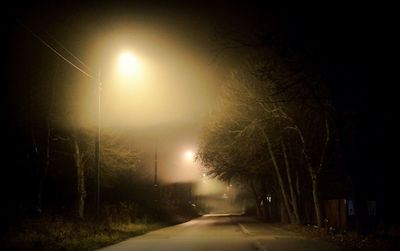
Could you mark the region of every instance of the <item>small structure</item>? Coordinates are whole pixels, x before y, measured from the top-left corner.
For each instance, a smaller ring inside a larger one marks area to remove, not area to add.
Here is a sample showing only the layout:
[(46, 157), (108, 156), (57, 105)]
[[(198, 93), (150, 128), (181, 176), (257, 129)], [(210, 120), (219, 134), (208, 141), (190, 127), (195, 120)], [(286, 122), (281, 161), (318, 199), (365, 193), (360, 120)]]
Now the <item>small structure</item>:
[(340, 231), (347, 229), (348, 225), (348, 201), (345, 199), (333, 199), (324, 201), (325, 217), (328, 221), (326, 222), (328, 226), (333, 227), (339, 230)]

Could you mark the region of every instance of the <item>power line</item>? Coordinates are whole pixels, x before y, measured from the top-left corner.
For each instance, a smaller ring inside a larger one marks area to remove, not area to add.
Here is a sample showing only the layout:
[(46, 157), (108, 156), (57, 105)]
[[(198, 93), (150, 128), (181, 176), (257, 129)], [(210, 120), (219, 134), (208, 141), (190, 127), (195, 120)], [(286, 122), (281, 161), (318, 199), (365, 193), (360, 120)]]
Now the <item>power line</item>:
[[(83, 70), (62, 55), (55, 49), (48, 44), (43, 39), (27, 26), (22, 23), (19, 19), (16, 19), (17, 23), (19, 24), (29, 32), (37, 39), (52, 51), (60, 57), (65, 61), (75, 68), (88, 77), (92, 79), (97, 79), (88, 73)], [(81, 62), (78, 58), (74, 56), (76, 59), (84, 65), (87, 66)], [(72, 56), (73, 54), (69, 52)], [(67, 51), (69, 50), (64, 49)]]
[[(90, 72), (88, 73), (93, 73), (92, 69), (69, 50), (59, 41), (52, 35), (47, 31), (44, 29), (39, 27), (39, 29), (40, 29), (49, 37), (59, 46), (64, 50), (71, 56), (76, 60)], [(40, 25), (38, 22), (34, 22), (36, 23)]]
[(89, 66), (88, 66), (81, 60), (70, 51), (60, 42), (56, 39), (50, 34), (46, 31), (44, 30), (45, 33), (52, 39), (63, 49), (70, 55), (85, 67), (87, 70), (92, 71)]

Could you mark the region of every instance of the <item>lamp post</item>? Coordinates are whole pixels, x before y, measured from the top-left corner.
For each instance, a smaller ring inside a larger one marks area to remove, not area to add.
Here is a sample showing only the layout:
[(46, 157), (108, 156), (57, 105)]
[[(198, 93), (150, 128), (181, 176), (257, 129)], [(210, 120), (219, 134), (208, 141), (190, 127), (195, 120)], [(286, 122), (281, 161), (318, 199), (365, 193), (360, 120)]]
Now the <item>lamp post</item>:
[(95, 199), (96, 203), (96, 218), (100, 217), (99, 216), (100, 200), (100, 155), (99, 157), (100, 151), (100, 141), (101, 119), (101, 93), (102, 89), (101, 76), (101, 70), (99, 69), (97, 80), (97, 124), (95, 140), (95, 151), (94, 162), (96, 173), (96, 195)]
[(155, 159), (154, 165), (155, 163), (154, 170), (154, 186), (157, 187), (158, 185), (158, 171), (157, 160), (158, 162), (157, 155), (157, 146), (158, 142), (156, 138), (155, 147), (155, 157), (154, 161)]
[[(101, 73), (101, 69), (99, 69), (97, 79), (97, 100), (97, 124), (95, 140), (95, 151), (94, 162), (96, 173), (96, 193), (95, 197), (96, 205), (96, 218), (99, 218), (100, 212), (100, 144), (101, 122), (101, 94), (102, 90)], [(131, 77), (137, 73), (139, 66), (137, 59), (131, 54), (126, 52), (120, 55), (119, 62), (119, 67), (120, 73), (126, 76)]]

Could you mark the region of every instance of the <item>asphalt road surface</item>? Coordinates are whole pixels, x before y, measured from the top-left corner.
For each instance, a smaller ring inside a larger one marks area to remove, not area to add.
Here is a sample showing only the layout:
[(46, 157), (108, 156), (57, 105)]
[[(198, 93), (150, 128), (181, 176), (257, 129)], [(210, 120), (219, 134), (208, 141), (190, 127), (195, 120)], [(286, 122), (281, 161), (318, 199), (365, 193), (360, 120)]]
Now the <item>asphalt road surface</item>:
[(179, 251), (183, 250), (194, 251), (216, 251), (220, 250), (235, 251), (249, 251), (253, 250), (272, 251), (290, 251), (294, 250), (299, 251), (338, 251), (342, 249), (331, 243), (318, 240), (313, 240), (296, 233), (286, 231), (279, 228), (270, 226), (248, 217), (223, 215), (206, 215), (188, 222), (154, 231), (143, 235), (132, 238), (114, 245), (103, 248), (98, 250), (107, 251)]

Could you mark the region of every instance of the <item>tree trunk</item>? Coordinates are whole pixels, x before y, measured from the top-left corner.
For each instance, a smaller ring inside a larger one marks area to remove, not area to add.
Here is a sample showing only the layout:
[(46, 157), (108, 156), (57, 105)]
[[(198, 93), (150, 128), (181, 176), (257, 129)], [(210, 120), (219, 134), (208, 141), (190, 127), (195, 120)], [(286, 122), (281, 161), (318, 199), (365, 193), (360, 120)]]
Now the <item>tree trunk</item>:
[[(40, 164), (40, 167), (38, 167), (37, 179), (36, 202), (36, 211), (41, 213), (42, 201), (42, 192), (43, 186), (47, 173), (50, 163), (50, 159), (51, 125), (51, 116), (54, 104), (55, 92), (55, 84), (53, 82), (52, 87), (51, 92), (50, 102), (48, 106), (46, 117), (46, 146), (44, 160), (44, 165)], [(53, 77), (53, 81), (55, 82), (58, 71), (59, 64), (58, 63)], [(33, 115), (32, 107), (30, 111)], [(33, 130), (32, 136), (34, 140)], [(35, 142), (35, 140), (32, 141)], [(32, 92), (31, 95), (32, 97)]]
[(268, 147), (268, 150), (272, 160), (274, 169), (276, 173), (279, 185), (281, 189), (281, 191), (283, 202), (290, 220), (290, 224), (291, 222), (292, 224), (296, 222), (295, 217), (290, 207), (289, 202), (287, 195), (287, 191), (286, 190), (285, 185), (281, 176), (277, 162), (275, 158), (269, 138), (264, 131), (262, 131)]
[(264, 220), (270, 219), (271, 217), (270, 213), (268, 209), (269, 209), (268, 205), (269, 203), (267, 199), (267, 191), (266, 184), (264, 180), (266, 179), (262, 178), (261, 187), (261, 199), (263, 203), (262, 207), (262, 211)]
[(325, 152), (327, 148), (328, 144), (330, 140), (330, 135), (329, 122), (327, 118), (325, 118), (325, 124), (326, 134), (324, 146), (323, 146), (321, 154), (318, 168), (316, 170), (312, 168), (310, 164), (308, 163), (309, 170), (312, 182), (312, 190), (315, 209), (316, 213), (317, 221), (318, 226), (321, 227), (322, 225), (322, 215), (320, 203), (319, 199), (318, 186), (318, 175), (324, 164)]
[(281, 142), (282, 146), (283, 155), (285, 163), (287, 176), (289, 189), (290, 191), (292, 206), (296, 224), (300, 224), (300, 219), (298, 210), (297, 195), (294, 190), (292, 181), (291, 174), (289, 166), (289, 162), (287, 156), (285, 144), (284, 145), (283, 141)]
[(80, 151), (78, 143), (75, 137), (73, 137), (74, 151), (75, 164), (77, 169), (77, 187), (78, 197), (77, 210), (77, 214), (80, 219), (84, 219), (84, 213), (85, 205), (86, 193), (84, 179), (84, 170), (83, 157), (81, 152)]
[(300, 184), (299, 179), (299, 174), (297, 169), (295, 172), (296, 191), (297, 197), (298, 198), (301, 200)]
[[(322, 216), (320, 203), (318, 193), (318, 173), (314, 169), (312, 166), (310, 156), (307, 154), (305, 140), (301, 131), (297, 126), (294, 126), (294, 127), (290, 129), (293, 129), (297, 132), (302, 143), (302, 154), (304, 158), (307, 169), (311, 178), (312, 184), (312, 190), (314, 206), (316, 216), (317, 224), (320, 228), (322, 225)], [(329, 139), (329, 132), (327, 135), (327, 139), (326, 141), (323, 149), (323, 153), (324, 153), (327, 143)], [(329, 131), (329, 127), (327, 127), (328, 133)], [(321, 165), (317, 168), (321, 168)]]
[(288, 221), (289, 223), (289, 219), (287, 209), (285, 207), (283, 202), (282, 201), (281, 199), (279, 203), (280, 207), (280, 212), (281, 222), (287, 223)]
[(309, 170), (311, 175), (312, 185), (312, 191), (314, 204), (317, 222), (317, 224), (320, 228), (322, 225), (322, 216), (319, 198), (318, 189), (318, 177), (313, 170)]
[(256, 206), (257, 214), (257, 216), (261, 216), (262, 211), (261, 210), (260, 202), (258, 194), (254, 186), (254, 184), (252, 180), (250, 182), (250, 186), (253, 193), (254, 198)]

